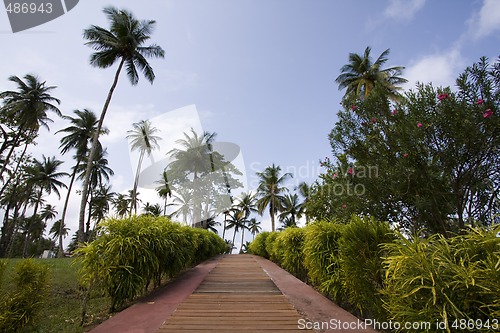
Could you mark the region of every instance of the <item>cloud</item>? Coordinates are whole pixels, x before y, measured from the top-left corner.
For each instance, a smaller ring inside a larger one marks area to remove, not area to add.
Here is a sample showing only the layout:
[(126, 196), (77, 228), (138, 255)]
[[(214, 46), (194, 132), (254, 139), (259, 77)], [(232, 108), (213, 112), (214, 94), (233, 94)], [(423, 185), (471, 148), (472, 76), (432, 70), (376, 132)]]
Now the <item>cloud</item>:
[(485, 37), (491, 34), (500, 29), (500, 1), (496, 0), (484, 0), (483, 5), (479, 11), (475, 14), (472, 17), (469, 21), (469, 30), (473, 38), (477, 39)]
[(434, 86), (448, 86), (453, 87), (460, 70), (464, 67), (464, 61), (458, 49), (453, 49), (447, 52), (427, 55), (415, 61), (409, 66), (406, 69), (403, 75), (409, 82), (402, 87), (406, 90), (414, 87), (417, 82), (426, 84), (427, 83), (432, 82)]
[(408, 20), (412, 19), (417, 12), (422, 9), (425, 4), (426, 0), (390, 0), (389, 3), (384, 12), (384, 15), (389, 18), (401, 20)]

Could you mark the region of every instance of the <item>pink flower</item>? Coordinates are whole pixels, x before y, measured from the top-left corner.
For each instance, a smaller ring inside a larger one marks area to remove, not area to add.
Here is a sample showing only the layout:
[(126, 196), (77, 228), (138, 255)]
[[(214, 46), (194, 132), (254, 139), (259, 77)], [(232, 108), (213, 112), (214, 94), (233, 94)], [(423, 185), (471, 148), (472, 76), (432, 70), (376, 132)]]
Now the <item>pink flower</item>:
[(394, 117), (397, 113), (397, 111), (395, 108), (392, 112), (392, 114)]
[(482, 100), (484, 99), (478, 99), (476, 103), (478, 105), (482, 105), (484, 101)]
[(443, 94), (439, 94), (437, 98), (440, 100), (440, 101), (445, 99), (449, 97), (450, 96), (446, 93), (441, 93)]
[(353, 168), (349, 168), (347, 172), (347, 174), (353, 175), (352, 174), (354, 173)]
[(493, 115), (493, 111), (491, 109), (487, 109), (483, 114), (483, 118), (488, 118)]
[(342, 207), (344, 209), (348, 208), (347, 207), (347, 205), (346, 204), (342, 204), (341, 208)]
[(357, 109), (357, 106), (355, 105), (354, 104), (351, 108), (353, 111)]
[(371, 121), (374, 125), (377, 121), (377, 118), (375, 117), (374, 116), (371, 120)]
[(333, 179), (336, 179), (338, 175), (336, 174), (338, 173), (334, 173), (333, 175)]
[(419, 128), (423, 126), (423, 124), (419, 122), (418, 124), (417, 122), (417, 127), (419, 127)]
[(408, 157), (410, 155), (408, 153), (404, 153), (403, 155), (404, 157)]

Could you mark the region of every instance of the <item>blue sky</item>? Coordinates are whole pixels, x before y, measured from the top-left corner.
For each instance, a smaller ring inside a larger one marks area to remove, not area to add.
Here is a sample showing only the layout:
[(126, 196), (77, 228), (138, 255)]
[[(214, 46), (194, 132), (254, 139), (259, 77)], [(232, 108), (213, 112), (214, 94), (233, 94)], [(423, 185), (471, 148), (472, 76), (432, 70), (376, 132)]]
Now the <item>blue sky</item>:
[[(453, 85), (456, 77), (464, 68), (484, 56), (494, 59), (500, 55), (500, 0), (386, 0), (382, 1), (296, 0), (151, 0), (142, 2), (126, 0), (119, 2), (121, 7), (129, 9), (140, 19), (156, 19), (157, 25), (152, 40), (166, 50), (165, 60), (151, 60), (157, 77), (152, 86), (143, 79), (133, 88), (122, 75), (104, 124), (112, 131), (102, 142), (108, 147), (110, 164), (116, 174), (112, 181), (114, 191), (126, 191), (132, 187), (134, 159), (129, 157), (126, 133), (133, 122), (160, 116), (168, 111), (194, 104), (199, 114), (194, 126), (218, 133), (217, 140), (235, 143), (240, 146), (249, 185), (255, 184), (254, 173), (275, 162), (287, 171), (300, 171), (302, 177), (296, 177), (289, 187), (301, 180), (313, 181), (319, 171), (318, 160), (331, 155), (327, 135), (334, 125), (342, 94), (337, 88), (335, 81), (350, 52), (362, 53), (367, 45), (371, 47), (374, 58), (387, 48), (391, 49), (388, 66), (406, 66), (403, 76), (410, 81), (404, 88), (412, 88), (416, 81), (432, 82), (436, 85)], [(0, 38), (2, 42), (2, 66), (0, 70), (0, 91), (14, 88), (6, 79), (11, 75), (23, 76), (27, 73), (36, 73), (50, 85), (59, 86), (52, 94), (62, 100), (61, 111), (70, 115), (74, 109), (89, 108), (99, 113), (112, 80), (115, 68), (104, 70), (93, 68), (87, 62), (92, 49), (83, 45), (82, 30), (92, 24), (108, 26), (101, 10), (107, 2), (91, 0), (82, 0), (74, 9), (63, 16), (41, 26), (16, 34), (11, 34), (6, 12), (0, 12)], [(35, 156), (54, 155), (66, 160), (70, 157), (59, 157), (58, 148), (60, 136), (53, 133), (68, 125), (55, 117), (49, 133), (44, 131), (32, 152)], [(75, 227), (79, 198), (75, 194), (72, 201), (70, 226)], [(173, 124), (161, 123), (163, 134), (185, 120), (182, 115), (170, 120)], [(69, 172), (71, 163), (64, 165)], [(62, 210), (62, 202), (55, 204)]]

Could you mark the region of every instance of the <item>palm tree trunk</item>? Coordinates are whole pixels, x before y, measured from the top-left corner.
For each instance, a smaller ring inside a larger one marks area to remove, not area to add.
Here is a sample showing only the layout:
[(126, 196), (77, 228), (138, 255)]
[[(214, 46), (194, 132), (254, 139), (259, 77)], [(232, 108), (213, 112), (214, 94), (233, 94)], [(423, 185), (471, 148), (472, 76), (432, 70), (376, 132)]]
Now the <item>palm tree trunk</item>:
[[(31, 229), (32, 229), (33, 222), (31, 221), (28, 226), (27, 230), (26, 231), (26, 235), (23, 247), (23, 257), (26, 258), (27, 252), (28, 242), (30, 238)], [(43, 192), (41, 188), (36, 202), (35, 203), (34, 211), (32, 216), (32, 220), (35, 219), (38, 211), (39, 204), (41, 201), (42, 196)]]
[(244, 237), (245, 226), (242, 227), (242, 232), (241, 243), (239, 253), (242, 253), (242, 249), (243, 245)]
[(70, 182), (63, 209), (60, 223), (59, 238), (59, 246), (58, 255), (57, 253), (58, 258), (63, 258), (64, 256), (63, 243), (63, 236), (64, 232), (65, 220), (66, 215), (69, 202), (70, 195), (74, 181), (76, 177), (77, 170), (81, 162), (81, 158), (79, 158), (75, 167), (73, 173), (71, 177)]
[(117, 85), (120, 73), (124, 63), (125, 59), (123, 57), (115, 74), (113, 83), (110, 89), (102, 111), (100, 117), (96, 131), (92, 140), (92, 144), (91, 149), (89, 153), (85, 174), (82, 192), (82, 196), (80, 208), (78, 239), (79, 243), (84, 241), (85, 214), (85, 210), (89, 186), (92, 167), (92, 163), (95, 157), (98, 145), (99, 134), (102, 128), (104, 119), (112, 97), (114, 91)]
[[(232, 245), (233, 247), (235, 243), (235, 239), (237, 231), (238, 231), (236, 226), (235, 225), (234, 232), (232, 241)], [(232, 253), (232, 250), (231, 251)]]
[(227, 222), (227, 214), (228, 213), (224, 212), (224, 219), (223, 232), (222, 239), (226, 240), (225, 239), (225, 235)]

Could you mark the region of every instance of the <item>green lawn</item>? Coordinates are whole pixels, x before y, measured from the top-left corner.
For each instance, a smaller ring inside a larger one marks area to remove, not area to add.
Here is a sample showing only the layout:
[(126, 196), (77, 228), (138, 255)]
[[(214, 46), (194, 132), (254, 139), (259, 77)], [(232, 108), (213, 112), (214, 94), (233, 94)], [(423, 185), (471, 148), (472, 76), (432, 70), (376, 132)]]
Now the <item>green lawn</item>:
[[(92, 327), (106, 319), (108, 314), (109, 299), (101, 295), (94, 295), (88, 303), (86, 327), (80, 327), (82, 299), (83, 293), (79, 286), (78, 279), (78, 265), (73, 264), (74, 259), (68, 258), (63, 259), (36, 259), (50, 267), (50, 289), (47, 295), (44, 307), (37, 318), (35, 324), (35, 332), (31, 327), (29, 331), (35, 333), (77, 333), (89, 331)], [(7, 264), (1, 296), (15, 288), (12, 278), (13, 272), (13, 268), (20, 259), (7, 259), (8, 265)]]

